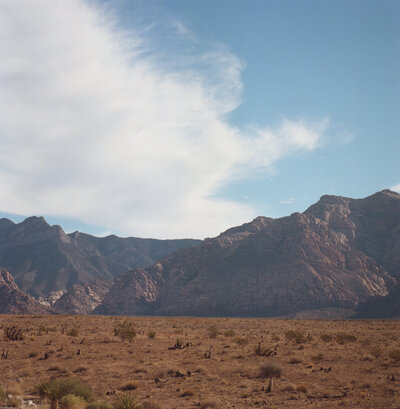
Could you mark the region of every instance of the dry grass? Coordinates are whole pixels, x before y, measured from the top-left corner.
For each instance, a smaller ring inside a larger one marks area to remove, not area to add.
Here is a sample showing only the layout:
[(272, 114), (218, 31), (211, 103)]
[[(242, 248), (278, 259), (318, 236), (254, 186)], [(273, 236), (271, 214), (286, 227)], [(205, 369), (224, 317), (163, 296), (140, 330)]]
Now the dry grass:
[[(261, 408), (266, 407), (305, 408), (309, 406), (316, 408), (398, 408), (398, 397), (400, 393), (400, 321), (304, 321), (253, 319), (206, 319), (190, 318), (122, 317), (18, 316), (0, 315), (0, 328), (7, 328), (13, 325), (24, 328), (24, 339), (13, 341), (3, 339), (3, 329), (0, 329), (0, 350), (8, 351), (8, 359), (0, 359), (0, 386), (6, 391), (27, 397), (34, 397), (36, 385), (53, 377), (71, 376), (78, 378), (92, 388), (97, 402), (113, 404), (127, 391), (134, 391), (138, 403), (149, 409), (196, 408)], [(260, 376), (260, 368), (272, 361), (284, 368), (281, 378), (276, 379), (273, 394), (264, 393), (266, 379)], [(260, 344), (267, 351), (276, 351), (276, 355), (268, 357), (255, 353), (255, 348)], [(135, 337), (120, 337), (119, 328), (134, 330)], [(184, 348), (170, 349), (176, 342), (178, 337)], [(212, 348), (212, 359), (205, 359), (204, 354)], [(157, 337), (148, 336), (153, 331)]]

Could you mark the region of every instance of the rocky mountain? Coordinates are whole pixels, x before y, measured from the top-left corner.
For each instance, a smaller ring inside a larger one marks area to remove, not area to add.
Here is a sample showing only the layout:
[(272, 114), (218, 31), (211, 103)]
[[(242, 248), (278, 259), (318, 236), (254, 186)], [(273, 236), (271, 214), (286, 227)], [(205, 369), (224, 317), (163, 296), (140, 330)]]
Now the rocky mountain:
[(263, 316), (277, 316), (329, 311), (352, 313), (362, 304), (376, 297), (386, 297), (400, 279), (400, 194), (385, 190), (363, 199), (354, 199), (337, 196), (324, 196), (303, 213), (295, 213), (290, 216), (277, 219), (259, 217), (249, 223), (228, 230), (215, 238), (205, 240), (201, 245), (181, 250), (165, 257), (150, 267), (133, 269), (120, 275), (100, 306), (94, 312), (104, 314), (146, 315)]
[(10, 273), (5, 268), (0, 268), (0, 313), (5, 314), (41, 314), (48, 313), (49, 309), (42, 305), (34, 298), (23, 291), (18, 287)]
[(19, 287), (34, 296), (48, 296), (51, 292), (71, 289), (74, 284), (88, 283), (94, 280), (111, 280), (122, 272), (134, 268), (149, 265), (170, 253), (182, 248), (199, 244), (199, 240), (162, 240), (133, 238), (122, 238), (115, 236), (100, 238), (78, 232), (66, 234), (59, 225), (51, 226), (41, 217), (30, 217), (20, 223), (16, 224), (6, 218), (0, 219), (0, 264), (10, 271)]
[(100, 305), (112, 285), (112, 281), (95, 280), (89, 283), (77, 284), (73, 285), (71, 289), (66, 292), (52, 304), (52, 309), (57, 313), (72, 315), (86, 315), (91, 314), (96, 307)]

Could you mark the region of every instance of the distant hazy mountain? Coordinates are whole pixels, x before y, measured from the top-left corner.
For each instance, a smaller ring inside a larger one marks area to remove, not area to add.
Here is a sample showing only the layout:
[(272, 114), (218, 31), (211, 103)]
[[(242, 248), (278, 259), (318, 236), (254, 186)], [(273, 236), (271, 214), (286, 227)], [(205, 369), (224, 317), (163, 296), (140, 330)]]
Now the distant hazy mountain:
[(133, 269), (120, 275), (100, 306), (94, 311), (104, 314), (128, 314), (234, 316), (274, 316), (301, 313), (303, 317), (316, 311), (343, 311), (347, 314), (377, 296), (386, 297), (400, 279), (400, 194), (386, 190), (363, 199), (353, 199), (335, 196), (324, 196), (303, 213), (295, 213), (290, 216), (277, 219), (259, 217), (249, 223), (228, 230), (215, 238), (204, 241), (201, 245), (185, 249), (165, 257), (150, 267)]
[(111, 280), (122, 272), (134, 268), (149, 265), (168, 254), (182, 248), (199, 244), (200, 240), (162, 240), (133, 238), (122, 238), (115, 236), (100, 238), (77, 232), (67, 235), (60, 226), (51, 226), (41, 217), (31, 217), (18, 224), (6, 219), (0, 219), (0, 265), (6, 268), (10, 272), (21, 289), (35, 296), (46, 296), (53, 291), (68, 290), (75, 284), (87, 283), (97, 279), (104, 280)]

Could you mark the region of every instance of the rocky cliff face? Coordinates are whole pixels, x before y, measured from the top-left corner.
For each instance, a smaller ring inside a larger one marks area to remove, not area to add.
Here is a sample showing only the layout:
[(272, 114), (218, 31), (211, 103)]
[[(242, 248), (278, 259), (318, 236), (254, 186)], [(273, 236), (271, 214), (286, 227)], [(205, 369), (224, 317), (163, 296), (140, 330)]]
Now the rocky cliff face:
[(36, 300), (18, 287), (10, 273), (5, 268), (0, 268), (0, 313), (5, 314), (44, 314), (49, 312), (49, 309), (42, 305)]
[(52, 305), (53, 310), (58, 313), (73, 315), (86, 315), (91, 314), (94, 309), (100, 305), (112, 285), (112, 281), (95, 280), (89, 283), (76, 284), (59, 298)]
[(95, 311), (104, 314), (204, 315), (213, 316), (276, 316), (310, 311), (339, 309), (355, 311), (360, 303), (364, 303), (376, 296), (386, 297), (400, 278), (400, 195), (390, 191), (383, 191), (363, 199), (355, 199), (333, 196), (323, 196), (320, 201), (302, 213), (296, 213), (288, 217), (273, 219), (260, 217), (245, 225), (230, 229), (213, 239), (207, 239), (199, 246), (182, 250), (166, 257), (150, 267), (134, 269), (120, 275), (102, 303)]
[(78, 232), (67, 234), (58, 226), (50, 226), (42, 217), (31, 217), (16, 225), (8, 219), (0, 219), (0, 264), (6, 267), (12, 274), (21, 289), (35, 296), (47, 296), (54, 291), (69, 290), (73, 285), (92, 281), (96, 279), (105, 280), (111, 280), (123, 271), (152, 264), (160, 258), (181, 248), (199, 244), (199, 240), (160, 240), (133, 238), (120, 238), (116, 236), (101, 238)]

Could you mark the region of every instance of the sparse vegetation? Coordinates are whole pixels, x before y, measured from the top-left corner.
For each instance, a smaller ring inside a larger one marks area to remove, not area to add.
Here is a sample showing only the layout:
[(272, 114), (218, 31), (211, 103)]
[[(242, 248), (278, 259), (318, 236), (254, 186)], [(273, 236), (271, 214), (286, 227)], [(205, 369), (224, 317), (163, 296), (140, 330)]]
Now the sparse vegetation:
[(346, 343), (351, 342), (356, 342), (357, 340), (357, 339), (354, 335), (343, 332), (336, 334), (335, 339), (338, 344), (343, 345)]
[(291, 330), (293, 329), (285, 331), (285, 336), (288, 341), (295, 341), (295, 343), (300, 344), (305, 342), (305, 340), (304, 331), (298, 330)]
[(156, 336), (156, 332), (154, 331), (149, 331), (148, 333), (148, 337), (152, 339), (154, 339)]
[(73, 337), (77, 337), (79, 334), (79, 330), (77, 328), (73, 328), (67, 332), (67, 335)]
[(132, 341), (135, 336), (136, 336), (136, 331), (134, 327), (132, 322), (127, 319), (123, 320), (125, 321), (119, 322), (117, 323), (114, 328), (114, 335), (119, 337), (122, 341)]
[(208, 336), (210, 338), (216, 338), (218, 336), (219, 332), (218, 328), (214, 325), (210, 325), (207, 330)]
[[(176, 407), (191, 408), (262, 407), (265, 400), (273, 407), (290, 407), (304, 409), (311, 398), (315, 407), (341, 407), (340, 403), (345, 402), (345, 407), (362, 407), (365, 402), (371, 408), (396, 408), (400, 387), (398, 371), (399, 357), (400, 321), (308, 321), (249, 319), (224, 319), (134, 317), (127, 318), (137, 333), (134, 343), (120, 342), (120, 338), (112, 335), (114, 327), (126, 320), (113, 317), (36, 316), (37, 318), (0, 315), (0, 332), (13, 325), (26, 329), (24, 341), (10, 342), (0, 333), (0, 352), (4, 348), (9, 358), (1, 358), (0, 384), (11, 397), (10, 402), (18, 406), (18, 397), (28, 393), (39, 383), (62, 380), (72, 376), (91, 389), (96, 398), (103, 402), (87, 402), (70, 391), (71, 396), (59, 398), (60, 409), (82, 409), (82, 402), (86, 409), (109, 409), (126, 393), (133, 393), (136, 406), (145, 409), (172, 409)], [(271, 369), (261, 373), (261, 365), (270, 363), (278, 364), (285, 371), (280, 380), (274, 379), (270, 386)], [(286, 331), (302, 330), (305, 342), (297, 345), (295, 337), (288, 341)], [(358, 339), (357, 343), (349, 341), (340, 346), (336, 341), (336, 334), (350, 334)], [(215, 338), (209, 339), (208, 328), (214, 324), (220, 334)], [(67, 331), (76, 327), (80, 333), (78, 337), (68, 337)], [(327, 344), (320, 334), (329, 334), (333, 337)], [(181, 348), (174, 350), (174, 344), (178, 336)], [(150, 330), (158, 335), (154, 338), (148, 338)], [(365, 401), (360, 400), (361, 393), (365, 393)], [(36, 336), (41, 325), (41, 336)], [(175, 335), (175, 329), (184, 334)], [(195, 393), (190, 397), (186, 391)], [(49, 328), (55, 328), (56, 334)]]
[(114, 404), (114, 408), (117, 409), (141, 409), (141, 407), (138, 402), (137, 403), (136, 397), (131, 394), (125, 394), (117, 398), (117, 399)]
[(261, 377), (266, 378), (280, 378), (283, 373), (283, 367), (277, 363), (275, 362), (268, 362), (263, 365), (262, 365), (260, 369), (260, 373)]

